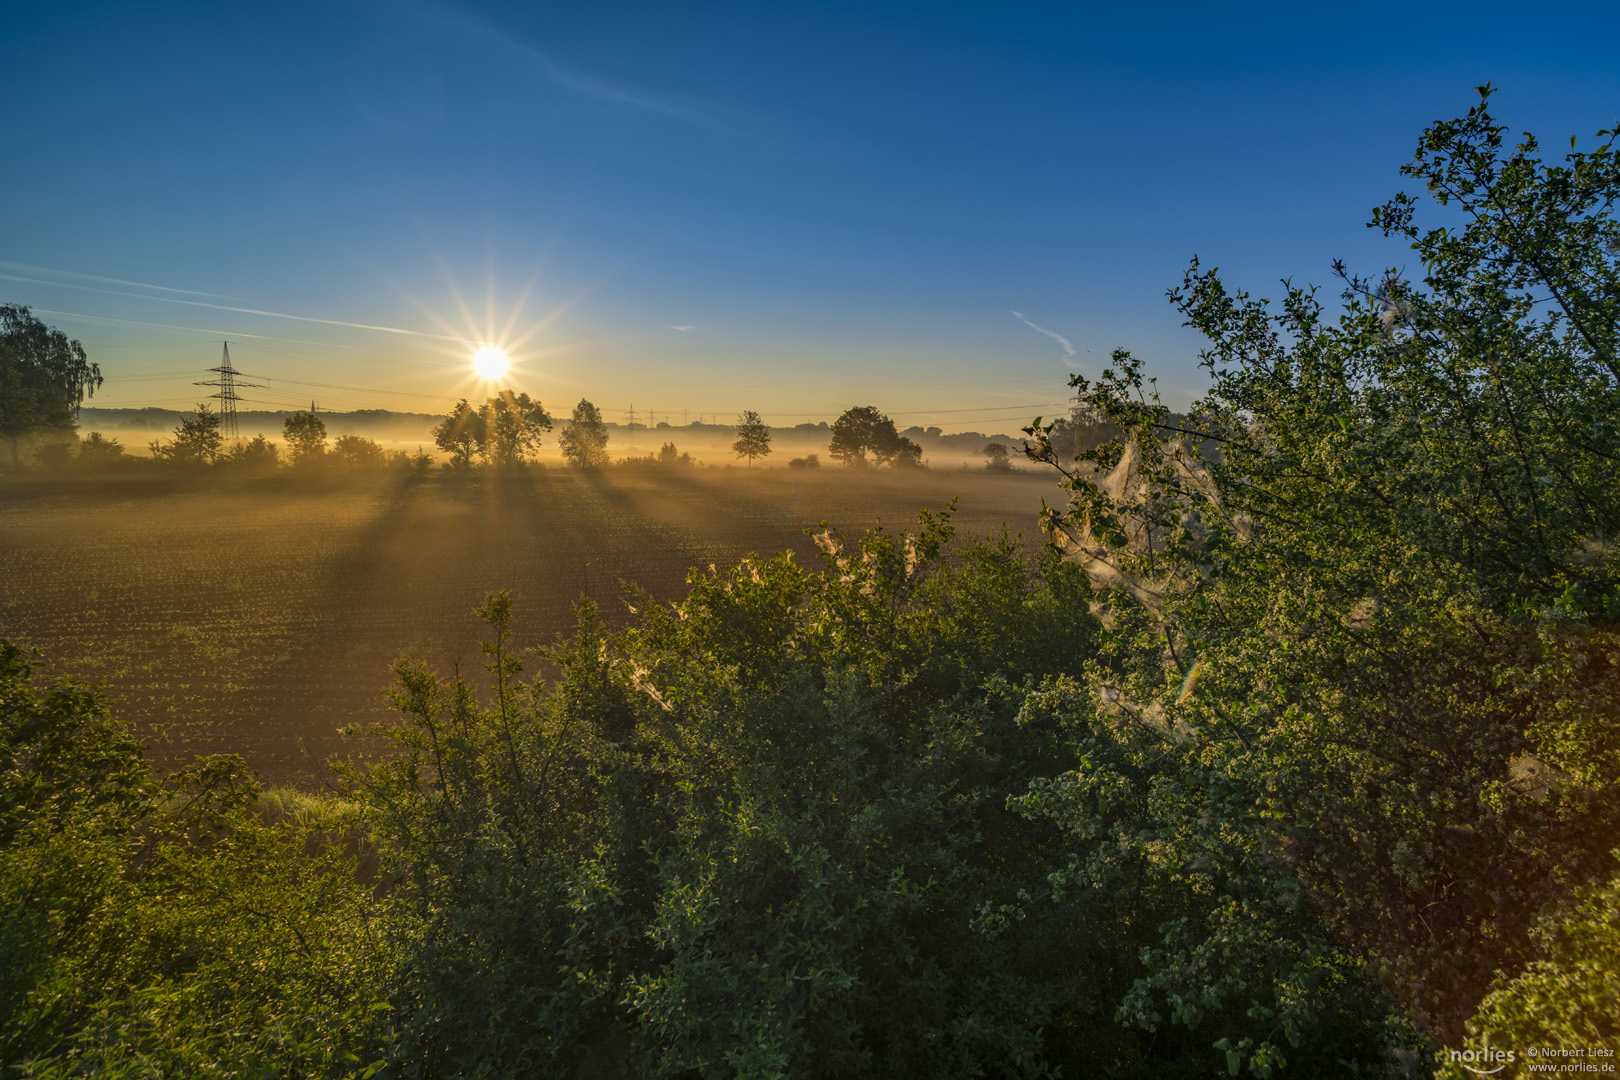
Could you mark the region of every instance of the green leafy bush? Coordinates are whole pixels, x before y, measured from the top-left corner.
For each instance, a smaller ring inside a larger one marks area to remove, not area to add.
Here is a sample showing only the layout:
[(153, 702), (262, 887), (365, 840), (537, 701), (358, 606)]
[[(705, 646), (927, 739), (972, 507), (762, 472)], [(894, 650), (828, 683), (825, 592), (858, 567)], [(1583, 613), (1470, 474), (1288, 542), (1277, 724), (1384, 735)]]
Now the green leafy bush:
[(71, 682), (37, 687), (33, 661), (13, 644), (0, 645), (0, 999), (0, 1058), (16, 1076), (174, 1076), (226, 1071), (242, 1076), (339, 1076), (361, 1072), (388, 1051), (387, 1005), (371, 991), (384, 985), (388, 959), (341, 815), (334, 806), (272, 828), (252, 813), (260, 793), (238, 758), (215, 758), (158, 782), (150, 776), (137, 746), (111, 721), (99, 691)]
[[(1276, 984), (1279, 956), (1310, 1009), (1227, 994), (1164, 1022), (1121, 1025), (1153, 969), (1142, 960), (1174, 923), (1199, 920), (1208, 900), (1197, 891), (1156, 886), (1111, 827), (1095, 835), (1095, 882), (1063, 868), (1075, 823), (1039, 803), (1098, 752), (1128, 758), (1136, 745), (1111, 727), (1088, 727), (1078, 676), (1098, 635), (1085, 576), (1051, 550), (1032, 563), (1008, 537), (952, 548), (948, 515), (925, 515), (915, 535), (873, 531), (855, 545), (821, 532), (827, 568), (807, 571), (787, 555), (693, 575), (686, 600), (666, 607), (643, 600), (631, 629), (606, 637), (586, 604), (577, 636), (540, 655), (551, 680), (526, 682), (509, 638), (510, 598), (488, 600), (490, 697), (410, 662), (398, 665), (395, 702), (410, 722), (388, 732), (401, 752), (391, 764), (349, 775), (387, 860), (403, 958), (395, 1002), (403, 1055), (428, 1073), (758, 1076), (1202, 1075), (1225, 1060), (1215, 1041), (1257, 1042), (1278, 1023), (1317, 1041), (1303, 1061), (1378, 1060), (1389, 1004), (1328, 944), (1293, 890), (1284, 930), (1308, 940), (1254, 953), (1247, 966), (1263, 986)], [(1287, 889), (1268, 878), (1249, 891)]]
[[(1531, 1048), (1569, 1051), (1616, 1047), (1620, 1042), (1620, 874), (1604, 883), (1579, 889), (1561, 909), (1542, 918), (1536, 932), (1542, 955), (1514, 978), (1501, 980), (1468, 1024), (1467, 1048), (1513, 1050), (1519, 1062), (1531, 1061)], [(1467, 1076), (1466, 1070), (1449, 1062), (1448, 1076)]]
[[(538, 656), (545, 678), (526, 680), (505, 593), (486, 601), (488, 692), (406, 661), (396, 666), (394, 759), (373, 769), (349, 769), (347, 799), (261, 791), (229, 757), (156, 782), (93, 690), (66, 682), (40, 691), (20, 651), (7, 652), (6, 834), (0, 858), (5, 1053), (28, 1075), (191, 1073), (230, 1069), (245, 1075), (762, 1075), (1206, 1075), (1234, 1046), (1264, 1067), (1275, 1030), (1299, 1040), (1293, 1062), (1375, 1061), (1384, 1053), (1389, 1002), (1333, 947), (1276, 864), (1234, 845), (1233, 873), (1187, 884), (1161, 872), (1177, 841), (1138, 836), (1147, 806), (1167, 795), (1138, 735), (1092, 714), (1080, 676), (1100, 636), (1083, 571), (1050, 549), (1032, 561), (1010, 537), (955, 546), (947, 515), (926, 515), (914, 535), (875, 530), (853, 545), (822, 531), (826, 567), (809, 571), (787, 555), (695, 574), (683, 602), (642, 605), (630, 629), (607, 636), (586, 604), (577, 634)], [(1156, 957), (1232, 916), (1233, 907), (1273, 911), (1280, 940), (1250, 945), (1219, 991), (1184, 994)], [(1095, 781), (1108, 789), (1088, 819), (1068, 796)], [(1186, 1000), (1157, 1016), (1151, 998), (1160, 989)]]
[[(1620, 563), (1609, 540), (1620, 523), (1620, 432), (1613, 330), (1620, 307), (1620, 229), (1610, 211), (1620, 183), (1612, 138), (1555, 166), (1540, 161), (1533, 137), (1510, 149), (1486, 109), (1489, 87), (1465, 119), (1434, 124), (1405, 172), (1462, 213), (1461, 227), (1418, 230), (1407, 195), (1374, 212), (1373, 225), (1409, 240), (1426, 267), (1421, 285), (1391, 272), (1375, 283), (1345, 273), (1345, 309), (1331, 319), (1310, 290), (1289, 286), (1277, 311), (1195, 264), (1171, 299), (1211, 344), (1202, 356), (1213, 387), (1184, 420), (1159, 403), (1137, 360), (1120, 351), (1100, 381), (1073, 380), (1086, 407), (1124, 432), (1070, 466), (1057, 458), (1047, 428), (1031, 428), (1037, 453), (1070, 472), (1071, 506), (1047, 518), (1056, 535), (1112, 596), (1102, 658), (1090, 670), (1091, 710), (1137, 732), (1156, 765), (1142, 824), (1143, 856), (1175, 837), (1167, 867), (1243, 867), (1234, 856), (1270, 860), (1332, 934), (1436, 1037), (1454, 1045), (1492, 978), (1534, 958), (1536, 916), (1607, 873), (1620, 815)], [(1272, 897), (1187, 928), (1155, 961), (1139, 1016), (1222, 990), (1228, 964), (1291, 937)], [(1086, 814), (1091, 787), (1076, 781), (1064, 793), (1060, 813)], [(1195, 888), (1196, 874), (1167, 870), (1168, 879)]]

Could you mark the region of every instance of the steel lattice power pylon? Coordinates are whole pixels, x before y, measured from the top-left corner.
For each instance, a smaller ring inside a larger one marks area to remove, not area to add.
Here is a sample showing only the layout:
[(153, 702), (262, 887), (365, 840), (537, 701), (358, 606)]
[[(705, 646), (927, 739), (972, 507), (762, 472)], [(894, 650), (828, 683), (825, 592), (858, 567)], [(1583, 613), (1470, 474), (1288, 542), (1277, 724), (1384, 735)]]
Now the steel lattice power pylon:
[(262, 388), (263, 384), (236, 381), (245, 374), (238, 371), (232, 366), (227, 342), (224, 342), (221, 365), (208, 370), (219, 375), (216, 380), (200, 381), (194, 385), (218, 387), (218, 391), (209, 397), (220, 401), (221, 430), (224, 435), (233, 440), (239, 437), (236, 403), (241, 399), (236, 390), (240, 387)]

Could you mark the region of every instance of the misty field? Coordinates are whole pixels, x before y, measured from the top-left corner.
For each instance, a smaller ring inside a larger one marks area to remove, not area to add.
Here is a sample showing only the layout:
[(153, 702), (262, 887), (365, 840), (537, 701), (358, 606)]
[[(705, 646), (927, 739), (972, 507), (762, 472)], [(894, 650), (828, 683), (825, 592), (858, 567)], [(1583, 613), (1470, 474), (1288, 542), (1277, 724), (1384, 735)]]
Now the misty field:
[(405, 655), (471, 670), (482, 661), (474, 606), (487, 591), (508, 587), (516, 599), (518, 640), (525, 646), (547, 643), (572, 626), (574, 603), (588, 593), (611, 627), (627, 619), (627, 598), (636, 587), (663, 601), (682, 596), (688, 568), (790, 549), (812, 563), (818, 556), (804, 529), (825, 519), (842, 530), (910, 526), (919, 512), (960, 496), (955, 522), (967, 533), (1009, 529), (1038, 544), (1037, 511), (1054, 489), (1046, 476), (936, 471), (862, 475), (833, 470), (572, 471), (540, 468), (506, 474), (406, 476), (386, 472), (323, 482), (285, 476), (232, 482), (165, 476), (12, 478), (0, 492), (0, 636), (43, 649), (49, 671), (106, 683), (115, 714), (132, 725), (159, 766), (181, 765), (199, 754), (238, 752), (268, 780), (312, 782), (328, 758), (361, 755), (362, 744), (339, 736), (338, 728), (386, 720), (390, 663)]

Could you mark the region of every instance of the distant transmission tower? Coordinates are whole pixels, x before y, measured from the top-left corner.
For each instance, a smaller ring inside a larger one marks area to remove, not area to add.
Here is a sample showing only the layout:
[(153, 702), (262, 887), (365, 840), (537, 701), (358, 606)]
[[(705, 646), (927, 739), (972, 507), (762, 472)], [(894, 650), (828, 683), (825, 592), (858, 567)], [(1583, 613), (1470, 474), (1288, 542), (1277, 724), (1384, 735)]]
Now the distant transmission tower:
[(209, 397), (220, 401), (219, 411), (222, 421), (222, 433), (234, 441), (239, 435), (236, 405), (240, 398), (237, 392), (238, 387), (262, 388), (263, 384), (236, 381), (243, 374), (234, 368), (229, 355), (228, 342), (224, 342), (221, 365), (208, 370), (218, 375), (218, 379), (197, 382), (193, 385), (218, 387), (218, 391)]

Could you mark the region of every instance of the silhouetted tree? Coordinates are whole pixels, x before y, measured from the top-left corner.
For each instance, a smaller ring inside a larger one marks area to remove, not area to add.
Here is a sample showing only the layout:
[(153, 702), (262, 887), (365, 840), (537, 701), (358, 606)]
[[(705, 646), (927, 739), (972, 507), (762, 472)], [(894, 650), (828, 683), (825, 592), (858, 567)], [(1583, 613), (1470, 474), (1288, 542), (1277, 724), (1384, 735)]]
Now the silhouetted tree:
[(431, 434), (437, 447), (450, 455), (450, 465), (455, 468), (465, 468), (470, 464), (473, 454), (479, 452), (484, 443), (485, 416), (470, 406), (466, 399), (460, 399), (451, 414), (432, 429)]
[(0, 305), (0, 434), (9, 440), (13, 465), (19, 462), (19, 441), (22, 436), (39, 432), (73, 432), (80, 404), (104, 382), (97, 365), (88, 362), (82, 346), (34, 317), (26, 306)]
[(559, 445), (565, 457), (574, 464), (583, 467), (595, 467), (606, 463), (608, 459), (607, 448), (609, 436), (599, 410), (594, 404), (582, 398), (573, 411), (569, 427), (563, 431), (559, 439)]
[(332, 462), (342, 468), (358, 469), (375, 468), (381, 466), (387, 458), (382, 446), (370, 438), (356, 435), (345, 435), (339, 437), (335, 442), (330, 455)]
[(905, 467), (912, 468), (922, 468), (922, 447), (905, 436), (897, 436), (896, 441), (887, 455), (880, 454), (879, 458), (880, 464), (889, 464), (897, 468)]
[(527, 393), (515, 393), (508, 389), (488, 399), (483, 411), (482, 422), (474, 433), (482, 435), (479, 448), (487, 460), (496, 464), (508, 464), (522, 461), (539, 448), (542, 432), (552, 430), (552, 419), (540, 402), (532, 400)]
[(220, 415), (212, 411), (207, 403), (198, 403), (195, 413), (183, 415), (172, 442), (165, 444), (155, 440), (149, 444), (153, 457), (179, 464), (211, 464), (220, 458), (223, 448), (223, 436), (220, 429), (222, 420)]
[(283, 421), (284, 436), (289, 446), (293, 464), (300, 464), (317, 459), (325, 453), (327, 432), (324, 422), (312, 411), (294, 413)]
[(92, 431), (79, 442), (79, 462), (87, 466), (94, 466), (112, 463), (123, 459), (126, 448), (115, 438), (107, 438), (97, 431)]
[(737, 432), (738, 436), (732, 447), (734, 454), (739, 457), (747, 457), (750, 468), (754, 458), (768, 456), (771, 452), (770, 444), (772, 436), (770, 430), (763, 422), (759, 413), (753, 410), (745, 410), (739, 417)]
[(990, 442), (983, 448), (982, 453), (987, 459), (986, 468), (995, 471), (1010, 471), (1009, 448), (1003, 443)]
[(679, 451), (673, 442), (667, 442), (662, 445), (656, 459), (658, 464), (664, 466), (690, 466), (694, 463), (690, 453)]
[[(280, 454), (277, 446), (261, 434), (248, 441), (239, 441), (224, 455), (224, 459), (229, 465), (255, 471), (272, 471), (280, 464)], [(81, 455), (87, 451), (89, 445), (87, 440), (81, 448)]]
[(848, 467), (864, 467), (870, 464), (921, 465), (921, 447), (896, 431), (893, 420), (873, 406), (860, 406), (846, 410), (832, 426), (829, 453)]

